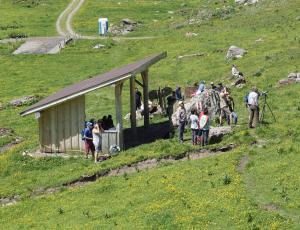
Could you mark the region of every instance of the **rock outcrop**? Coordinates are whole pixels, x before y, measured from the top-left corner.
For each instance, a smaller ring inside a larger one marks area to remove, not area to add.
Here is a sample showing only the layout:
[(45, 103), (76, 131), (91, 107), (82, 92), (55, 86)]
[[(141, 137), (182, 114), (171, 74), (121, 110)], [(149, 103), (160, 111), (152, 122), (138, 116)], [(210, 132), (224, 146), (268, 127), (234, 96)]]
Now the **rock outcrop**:
[(260, 1), (258, 0), (235, 0), (235, 3), (240, 4), (248, 4), (248, 5), (257, 3), (258, 2)]
[(227, 52), (226, 58), (228, 59), (232, 59), (241, 58), (247, 53), (247, 51), (243, 49), (236, 46), (230, 46)]
[(30, 105), (38, 101), (39, 98), (35, 96), (23, 96), (23, 97), (16, 99), (13, 100), (9, 102), (9, 105), (12, 106), (18, 107), (24, 105)]
[(220, 142), (223, 136), (228, 134), (232, 133), (232, 128), (229, 126), (221, 126), (219, 127), (211, 127), (210, 131), (209, 132), (209, 139), (210, 143), (215, 143)]
[[(196, 109), (196, 110), (199, 114), (200, 110), (200, 106), (198, 105), (202, 104), (202, 106), (208, 108), (209, 113), (212, 118), (219, 114), (220, 109), (219, 102), (220, 104), (220, 99), (219, 94), (217, 91), (213, 90), (206, 90), (200, 94), (193, 97), (189, 100), (185, 102), (185, 106), (187, 114), (187, 117), (189, 117), (192, 109)], [(173, 111), (175, 111), (172, 115), (171, 119), (174, 126), (178, 125), (178, 114), (179, 110), (178, 103), (174, 104), (175, 108)]]
[(298, 83), (300, 82), (300, 73), (290, 73), (287, 78), (280, 80), (279, 79), (279, 83), (280, 85), (284, 85)]

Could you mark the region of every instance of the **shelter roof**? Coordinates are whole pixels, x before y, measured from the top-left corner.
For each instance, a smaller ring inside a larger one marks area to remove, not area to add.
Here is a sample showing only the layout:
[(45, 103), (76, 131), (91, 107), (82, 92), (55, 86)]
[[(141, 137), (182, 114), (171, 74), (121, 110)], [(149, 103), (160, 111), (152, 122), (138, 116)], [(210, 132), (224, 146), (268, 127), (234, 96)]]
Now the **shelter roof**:
[(167, 56), (167, 52), (162, 53), (158, 54), (145, 58), (134, 63), (129, 64), (117, 69), (114, 69), (109, 72), (95, 76), (95, 77), (87, 79), (69, 86), (55, 93), (33, 105), (29, 107), (24, 111), (20, 113), (21, 117), (35, 112), (39, 112), (53, 106), (74, 98), (85, 94), (92, 91), (115, 83), (129, 78), (132, 76), (144, 71), (150, 66), (154, 64)]

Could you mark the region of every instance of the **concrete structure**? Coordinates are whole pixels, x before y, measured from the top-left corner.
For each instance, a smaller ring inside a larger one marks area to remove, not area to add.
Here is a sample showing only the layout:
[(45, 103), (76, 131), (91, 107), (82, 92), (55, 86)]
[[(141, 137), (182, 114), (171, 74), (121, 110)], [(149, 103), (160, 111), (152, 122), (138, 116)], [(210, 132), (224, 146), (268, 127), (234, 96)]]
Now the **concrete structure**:
[(54, 54), (59, 53), (61, 49), (65, 47), (66, 44), (71, 41), (71, 38), (57, 37), (50, 37), (46, 38), (32, 38), (25, 41), (18, 49), (13, 52), (13, 54)]

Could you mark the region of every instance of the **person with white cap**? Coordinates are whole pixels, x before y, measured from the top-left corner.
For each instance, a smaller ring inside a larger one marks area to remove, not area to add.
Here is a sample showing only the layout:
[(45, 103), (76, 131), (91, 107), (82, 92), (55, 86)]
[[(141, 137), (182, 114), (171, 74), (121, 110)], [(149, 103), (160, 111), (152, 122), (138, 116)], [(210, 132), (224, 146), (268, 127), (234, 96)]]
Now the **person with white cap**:
[(178, 118), (178, 122), (179, 128), (178, 126), (179, 134), (179, 141), (182, 142), (183, 142), (183, 134), (184, 132), (187, 119), (186, 116), (186, 110), (184, 106), (184, 102), (183, 101), (179, 101), (178, 106), (179, 104)]

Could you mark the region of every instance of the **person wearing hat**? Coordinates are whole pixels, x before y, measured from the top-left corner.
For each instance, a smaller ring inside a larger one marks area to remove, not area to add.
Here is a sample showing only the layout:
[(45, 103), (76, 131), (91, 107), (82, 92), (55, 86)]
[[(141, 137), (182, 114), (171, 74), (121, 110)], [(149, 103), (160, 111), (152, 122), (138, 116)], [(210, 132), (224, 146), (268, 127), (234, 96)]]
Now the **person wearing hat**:
[(87, 160), (89, 152), (91, 152), (94, 158), (95, 147), (93, 143), (93, 136), (92, 132), (93, 128), (93, 124), (91, 122), (87, 122), (87, 126), (84, 131), (84, 135), (85, 149), (85, 157)]
[(223, 84), (221, 82), (217, 84), (218, 86), (216, 88), (217, 91), (220, 92), (224, 89)]
[(216, 90), (217, 87), (214, 85), (214, 82), (212, 82), (210, 83), (211, 87), (212, 90)]
[(187, 119), (186, 116), (186, 110), (184, 106), (184, 102), (183, 101), (179, 101), (178, 106), (179, 104), (178, 119), (178, 125), (179, 137), (179, 141), (182, 142), (183, 142), (183, 134), (184, 132)]
[(259, 118), (259, 103), (258, 105), (259, 96), (257, 88), (254, 86), (248, 96), (248, 104), (249, 116), (249, 120), (248, 124), (249, 128), (255, 128), (258, 122)]

